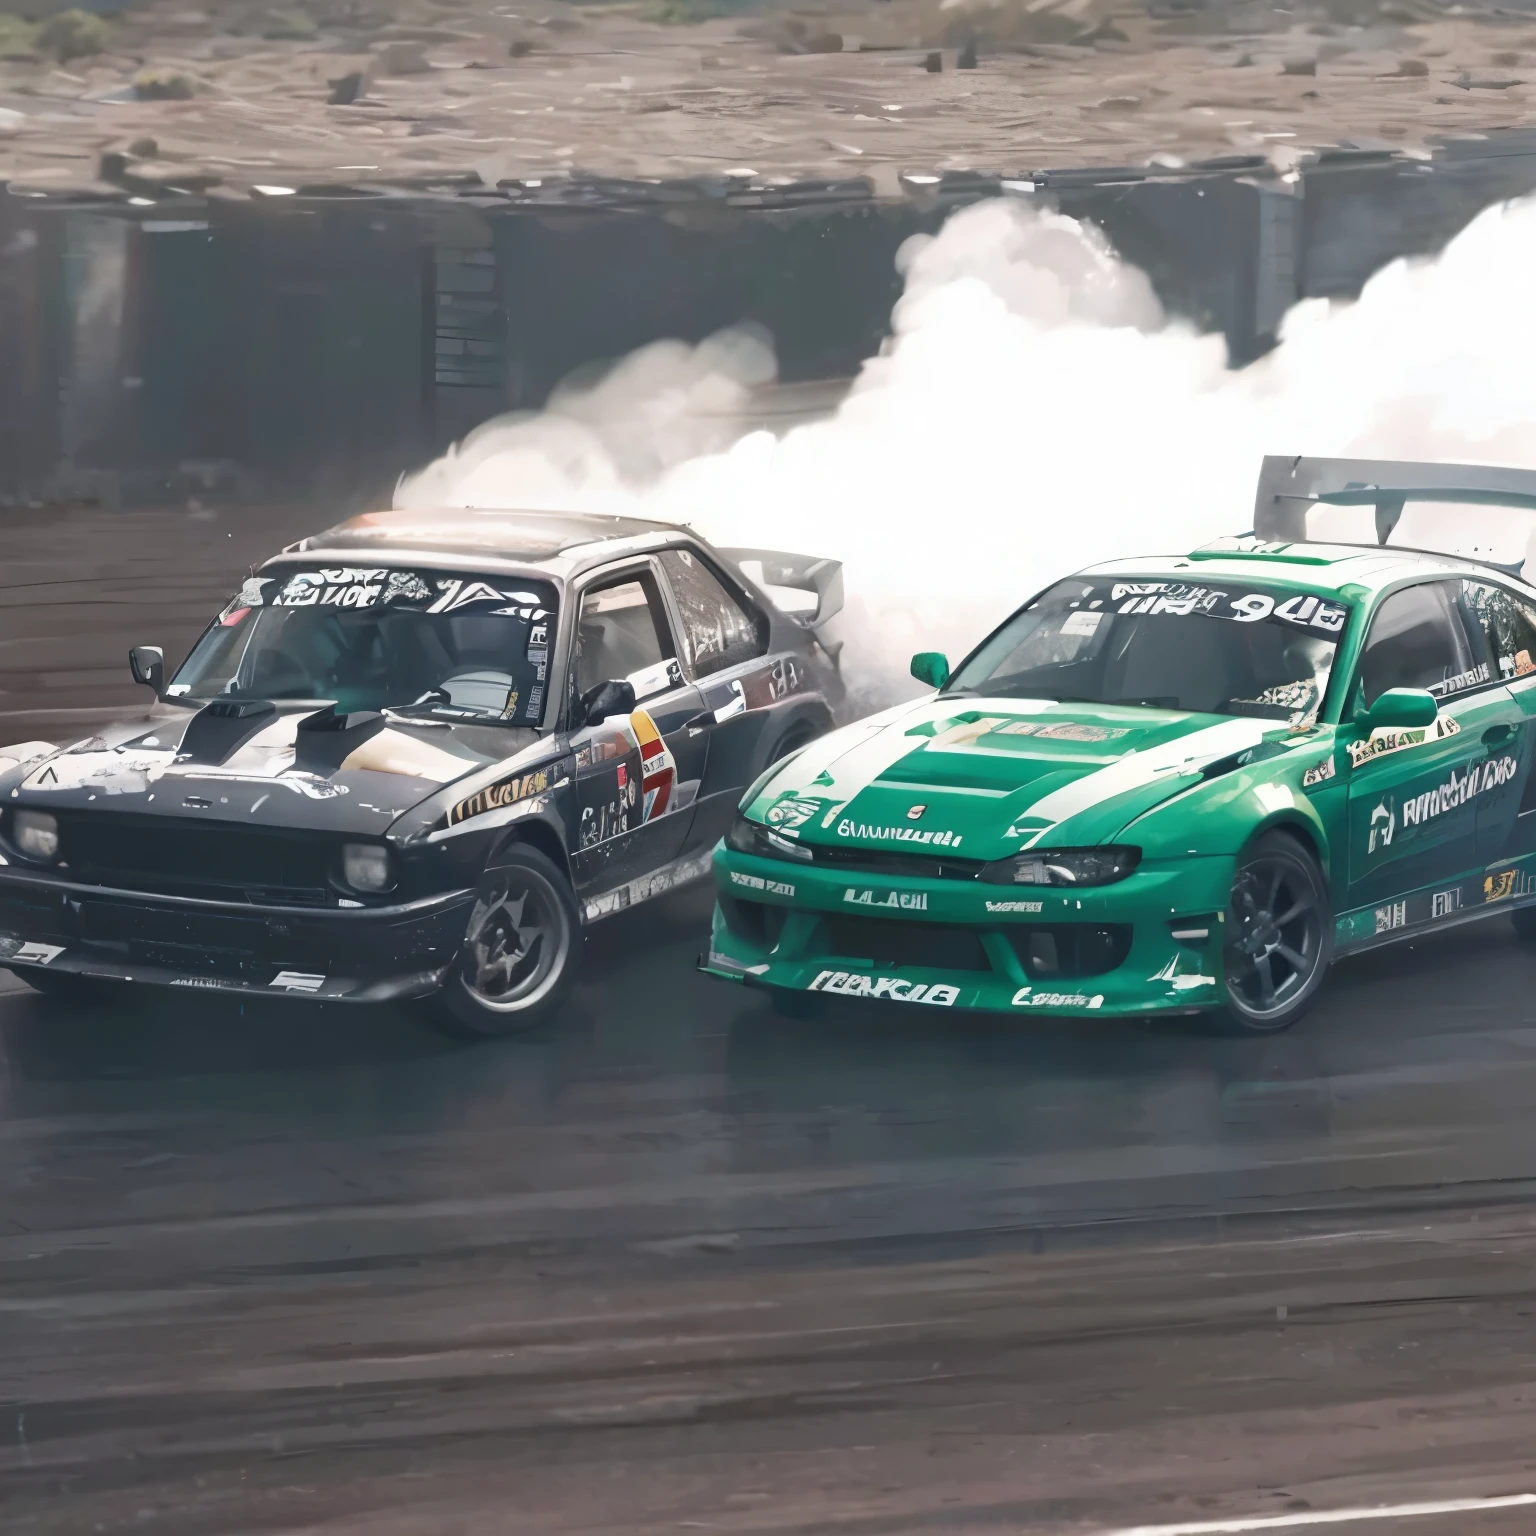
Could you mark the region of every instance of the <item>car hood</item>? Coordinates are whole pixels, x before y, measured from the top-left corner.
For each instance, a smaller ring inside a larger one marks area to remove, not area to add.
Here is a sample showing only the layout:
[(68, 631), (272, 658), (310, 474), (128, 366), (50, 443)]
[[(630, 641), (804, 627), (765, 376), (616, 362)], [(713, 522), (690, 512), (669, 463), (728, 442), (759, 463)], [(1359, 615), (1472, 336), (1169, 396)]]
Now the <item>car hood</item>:
[(0, 798), (47, 809), (90, 809), (334, 831), (380, 833), (402, 814), (447, 784), (528, 753), (541, 740), (534, 731), (511, 728), (417, 725), (374, 714), (337, 717), (331, 709), (279, 708), (247, 716), (217, 714), (213, 710), (162, 712), (59, 750), (44, 742), (0, 750)]
[(940, 696), (905, 705), (821, 739), (791, 760), (762, 787), (747, 810), (751, 817), (804, 842), (990, 860), (1036, 845), (1083, 846), (1110, 841), (1130, 820), (1201, 781), (1212, 768), (1262, 744), (1293, 735), (1286, 723), (1163, 710), (1014, 699), (973, 699)]

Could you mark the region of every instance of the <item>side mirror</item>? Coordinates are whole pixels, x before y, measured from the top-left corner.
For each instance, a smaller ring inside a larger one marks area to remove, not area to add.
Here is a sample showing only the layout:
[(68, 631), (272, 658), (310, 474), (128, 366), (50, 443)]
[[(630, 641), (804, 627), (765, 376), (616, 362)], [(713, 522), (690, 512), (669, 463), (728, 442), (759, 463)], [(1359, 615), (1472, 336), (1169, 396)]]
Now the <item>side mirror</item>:
[(128, 653), (131, 673), (136, 683), (151, 688), (158, 698), (164, 694), (164, 656), (162, 648), (151, 646), (133, 646)]
[(584, 725), (594, 725), (613, 715), (630, 713), (636, 708), (636, 694), (632, 684), (623, 680), (609, 680), (596, 685), (580, 697)]
[(936, 689), (942, 689), (949, 680), (950, 670), (947, 658), (943, 653), (933, 652), (916, 653), (912, 658), (910, 666), (911, 675), (918, 680)]
[(1434, 696), (1426, 690), (1409, 688), (1392, 688), (1381, 694), (1367, 712), (1365, 724), (1369, 730), (1386, 729), (1408, 729), (1426, 727), (1434, 723), (1438, 713), (1438, 705)]

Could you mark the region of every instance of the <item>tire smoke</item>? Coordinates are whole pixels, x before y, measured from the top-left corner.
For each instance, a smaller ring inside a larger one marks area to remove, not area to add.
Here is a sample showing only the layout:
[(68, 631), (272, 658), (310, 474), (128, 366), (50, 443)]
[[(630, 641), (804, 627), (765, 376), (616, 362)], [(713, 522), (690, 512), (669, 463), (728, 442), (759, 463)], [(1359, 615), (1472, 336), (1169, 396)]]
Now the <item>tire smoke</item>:
[(846, 644), (844, 668), (861, 703), (872, 706), (918, 690), (905, 674), (912, 651), (939, 648), (956, 660), (1006, 614), (1048, 582), (1092, 561), (1131, 554), (1179, 554), (1210, 538), (1249, 529), (1259, 462), (1264, 453), (1354, 454), (1536, 466), (1536, 307), (1521, 301), (1536, 248), (1536, 201), (1487, 209), (1434, 260), (1397, 261), (1375, 275), (1356, 302), (1304, 301), (1288, 314), (1278, 349), (1240, 372), (1227, 368), (1224, 342), (1165, 316), (1144, 274), (1118, 260), (1096, 229), (1009, 198), (957, 212), (936, 236), (914, 237), (898, 257), (905, 284), (888, 340), (832, 415), (779, 435), (740, 429), (755, 388), (772, 378), (772, 352), (760, 335), (733, 331), (692, 348), (673, 342), (641, 350), (594, 385), (562, 391), (540, 415), (491, 423), (398, 488), (397, 506), (592, 508), (687, 523), (714, 541), (803, 551), (844, 560), (849, 606), (833, 630)]

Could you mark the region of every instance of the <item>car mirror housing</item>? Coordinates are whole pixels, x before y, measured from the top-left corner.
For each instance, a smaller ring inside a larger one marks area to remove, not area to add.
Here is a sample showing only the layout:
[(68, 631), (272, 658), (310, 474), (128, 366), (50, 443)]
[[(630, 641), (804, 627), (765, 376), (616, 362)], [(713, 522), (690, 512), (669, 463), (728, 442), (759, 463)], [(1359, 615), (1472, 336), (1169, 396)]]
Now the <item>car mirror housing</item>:
[(949, 680), (950, 670), (947, 658), (942, 652), (920, 652), (913, 656), (910, 665), (911, 675), (918, 680), (936, 689), (942, 689)]
[(581, 696), (583, 724), (594, 725), (611, 716), (630, 713), (636, 708), (636, 697), (634, 687), (628, 681), (611, 679), (594, 686)]
[(160, 647), (140, 645), (129, 648), (130, 671), (135, 682), (152, 689), (158, 698), (164, 694), (164, 652)]
[(1410, 688), (1393, 688), (1382, 693), (1371, 706), (1366, 716), (1366, 724), (1369, 729), (1406, 729), (1426, 727), (1434, 723), (1438, 713), (1438, 705), (1434, 696), (1426, 690)]

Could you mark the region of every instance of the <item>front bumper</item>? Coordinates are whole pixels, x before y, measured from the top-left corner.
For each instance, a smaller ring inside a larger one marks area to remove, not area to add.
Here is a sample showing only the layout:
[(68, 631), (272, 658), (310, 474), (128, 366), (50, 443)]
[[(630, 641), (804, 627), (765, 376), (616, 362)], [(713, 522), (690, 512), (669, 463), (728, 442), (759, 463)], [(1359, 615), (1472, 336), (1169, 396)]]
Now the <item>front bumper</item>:
[[(881, 878), (738, 854), (720, 845), (713, 866), (718, 895), (709, 954), (699, 961), (702, 972), (743, 984), (980, 1011), (1090, 1017), (1199, 1012), (1221, 1004), (1223, 916), (1231, 886), (1235, 860), (1217, 856), (1146, 862), (1119, 883), (1071, 894), (1056, 888), (991, 885), (956, 879)], [(883, 950), (883, 959), (847, 952), (862, 947)]]
[(201, 900), (75, 883), (12, 867), (0, 870), (0, 966), (16, 971), (35, 969), (94, 978), (250, 995), (298, 997), (324, 1001), (375, 1003), (425, 996), (438, 989), (462, 941), (475, 893), (462, 889), (395, 906), (346, 909), (284, 907)]

